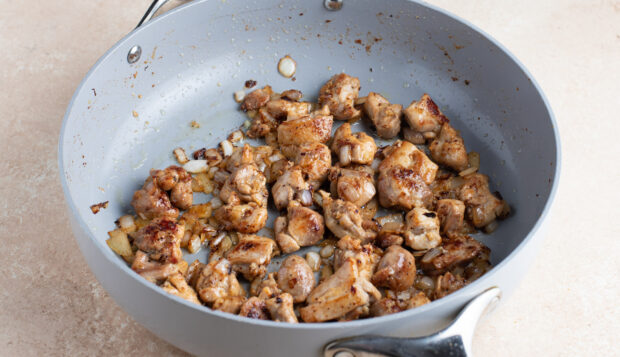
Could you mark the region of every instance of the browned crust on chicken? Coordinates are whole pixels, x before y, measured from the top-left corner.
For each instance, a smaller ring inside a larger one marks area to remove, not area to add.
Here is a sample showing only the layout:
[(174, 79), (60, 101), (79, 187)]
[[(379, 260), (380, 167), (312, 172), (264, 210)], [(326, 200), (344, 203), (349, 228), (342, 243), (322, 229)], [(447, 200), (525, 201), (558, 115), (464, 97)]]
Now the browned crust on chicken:
[(176, 264), (182, 260), (182, 253), (180, 249), (180, 241), (184, 234), (184, 226), (176, 223), (175, 219), (166, 217), (160, 217), (152, 221), (147, 225), (136, 232), (132, 233), (133, 243), (138, 249), (148, 254), (149, 259), (163, 263), (169, 263)]
[(300, 247), (310, 246), (319, 242), (323, 237), (325, 228), (323, 216), (309, 208), (303, 207), (298, 201), (291, 201), (287, 207), (287, 217), (278, 217), (274, 225), (274, 229), (277, 241), (283, 253), (290, 253), (300, 249)]
[(307, 297), (315, 286), (315, 279), (314, 274), (311, 269), (306, 260), (296, 255), (289, 255), (282, 263), (277, 275), (277, 283), (279, 288), (283, 291), (291, 294), (295, 303), (297, 303), (305, 301)]
[(429, 144), (429, 149), (432, 157), (436, 162), (449, 167), (457, 171), (465, 170), (468, 166), (468, 157), (464, 142), (459, 132), (454, 129), (447, 123), (442, 125), (439, 136)]
[(340, 163), (343, 167), (352, 163), (366, 165), (372, 162), (377, 151), (377, 147), (373, 139), (364, 132), (360, 132), (352, 133), (350, 123), (344, 123), (335, 131), (331, 147), (332, 151), (338, 156)]
[(393, 138), (399, 134), (401, 127), (401, 119), (402, 105), (398, 104), (392, 104), (385, 98), (378, 93), (370, 92), (367, 97), (364, 107), (366, 113), (376, 128), (378, 136), (385, 139), (389, 139)]
[(330, 170), (329, 179), (331, 182), (331, 191), (334, 196), (354, 204), (359, 207), (363, 206), (369, 202), (376, 194), (375, 181), (372, 173), (370, 173), (373, 169), (365, 170), (364, 168), (350, 169), (335, 167)]
[(442, 124), (449, 122), (448, 118), (444, 115), (429, 95), (425, 93), (418, 101), (413, 101), (403, 112), (405, 119), (413, 131), (419, 133), (426, 139), (433, 139), (439, 132)]
[[(280, 124), (277, 129), (277, 136), (278, 142), (282, 148), (284, 154), (288, 157), (292, 157), (294, 155), (287, 155), (286, 146), (298, 146), (315, 142), (324, 143), (328, 141), (330, 137), (334, 118), (330, 115), (309, 115), (293, 120), (288, 120)], [(294, 148), (289, 148), (289, 152), (294, 152)]]
[(256, 110), (265, 105), (269, 100), (272, 94), (272, 90), (270, 86), (266, 86), (255, 90), (246, 95), (241, 105), (241, 109), (244, 111), (252, 110)]
[(344, 73), (340, 73), (330, 78), (326, 84), (321, 87), (319, 94), (318, 102), (323, 105), (328, 105), (331, 112), (335, 119), (340, 120), (349, 120), (358, 118), (362, 113), (354, 107), (354, 103), (358, 96), (360, 88), (360, 80), (356, 77), (352, 77)]
[(226, 256), (232, 265), (233, 270), (242, 274), (246, 279), (251, 280), (262, 277), (266, 274), (267, 266), (271, 260), (272, 255), (275, 247), (275, 243), (272, 239), (253, 235), (242, 235), (238, 243)]

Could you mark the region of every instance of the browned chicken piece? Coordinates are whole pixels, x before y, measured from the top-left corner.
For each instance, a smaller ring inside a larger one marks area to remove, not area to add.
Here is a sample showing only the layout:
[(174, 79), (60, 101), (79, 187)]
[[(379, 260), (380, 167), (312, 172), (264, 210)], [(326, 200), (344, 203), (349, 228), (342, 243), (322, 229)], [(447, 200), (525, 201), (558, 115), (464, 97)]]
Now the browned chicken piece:
[(156, 283), (164, 280), (168, 277), (178, 272), (178, 265), (171, 263), (167, 263), (163, 264), (158, 262), (150, 261), (148, 255), (144, 252), (138, 250), (135, 255), (131, 268), (137, 273), (147, 280)]
[(271, 163), (265, 173), (266, 178), (268, 183), (273, 183), (286, 171), (294, 166), (294, 163), (284, 158), (279, 160), (278, 160)]
[(465, 209), (465, 205), (462, 201), (453, 199), (442, 199), (437, 201), (436, 206), (436, 212), (440, 221), (441, 233), (449, 235), (461, 231), (463, 224)]
[(226, 170), (231, 173), (235, 171), (239, 167), (244, 165), (255, 164), (254, 149), (250, 145), (246, 143), (241, 147), (234, 147), (233, 152), (230, 156), (225, 159)]
[(310, 114), (311, 107), (311, 103), (307, 102), (297, 102), (281, 99), (275, 99), (267, 102), (265, 106), (265, 110), (274, 118), (279, 122), (286, 120), (293, 120)]
[(186, 210), (192, 205), (193, 199), (193, 194), (191, 186), (191, 176), (184, 168), (173, 165), (163, 170), (156, 170), (150, 174), (155, 175), (155, 179), (158, 187), (165, 191), (170, 191), (170, 200), (173, 205), (182, 210)]
[(437, 162), (458, 171), (465, 170), (468, 166), (468, 157), (464, 142), (459, 132), (452, 127), (449, 123), (442, 124), (442, 126), (438, 137), (430, 143), (429, 148), (432, 158)]
[(379, 166), (378, 170), (382, 172), (394, 167), (401, 167), (411, 169), (427, 184), (431, 184), (435, 180), (438, 169), (438, 166), (431, 160), (425, 154), (410, 142), (398, 140), (394, 144), (383, 150), (384, 159)]
[(155, 219), (139, 230), (129, 235), (133, 238), (133, 245), (140, 250), (148, 254), (149, 259), (163, 263), (170, 263), (175, 264), (182, 261), (182, 253), (180, 247), (180, 241), (184, 234), (184, 225), (177, 224), (175, 219), (167, 217), (161, 217)]
[(131, 203), (138, 216), (144, 219), (152, 219), (156, 217), (162, 217), (164, 216), (176, 218), (179, 214), (179, 210), (173, 206), (168, 195), (165, 191), (158, 187), (152, 171), (150, 176), (146, 180), (142, 188), (134, 193), (133, 198)]
[(205, 265), (197, 259), (195, 261), (190, 264), (189, 264), (188, 268), (185, 273), (185, 278), (189, 285), (193, 287), (195, 287), (198, 279)]
[(371, 316), (376, 317), (388, 315), (396, 313), (403, 311), (403, 310), (397, 300), (395, 299), (385, 297), (378, 300), (371, 304), (370, 308), (370, 312)]
[(440, 222), (436, 213), (423, 208), (413, 208), (405, 217), (406, 222), (405, 231), (403, 235), (405, 239), (405, 244), (415, 250), (425, 250), (437, 247), (442, 243), (442, 239), (440, 235)]
[(254, 139), (264, 137), (268, 134), (276, 131), (279, 124), (277, 120), (263, 107), (259, 109), (252, 119), (250, 128), (246, 133), (247, 136)]
[[(270, 298), (282, 293), (282, 290), (279, 288), (275, 278), (276, 273), (269, 273), (265, 279), (259, 278), (255, 279), (250, 286), (250, 293), (252, 296), (256, 296), (263, 300)], [(258, 282), (258, 284), (255, 283)]]
[(306, 260), (296, 255), (290, 255), (283, 261), (277, 274), (277, 279), (278, 287), (283, 291), (291, 294), (295, 303), (299, 303), (305, 301), (307, 297), (315, 286), (315, 279), (314, 274), (311, 269)]
[(250, 297), (242, 306), (239, 315), (242, 316), (254, 319), (269, 320), (271, 316), (269, 310), (266, 305), (265, 301), (256, 297)]
[(338, 269), (348, 258), (352, 258), (358, 266), (360, 277), (368, 282), (372, 287), (366, 290), (376, 298), (380, 298), (380, 294), (376, 288), (370, 284), (371, 278), (380, 259), (379, 255), (374, 249), (372, 244), (362, 244), (361, 241), (350, 236), (345, 236), (339, 240), (336, 246), (333, 263), (334, 269)]
[(308, 206), (312, 204), (312, 195), (308, 184), (305, 182), (301, 168), (294, 166), (283, 173), (272, 187), (272, 195), (274, 203), (279, 210), (281, 210), (287, 207), (290, 201), (295, 200), (299, 200), (303, 205)]
[(364, 228), (364, 222), (360, 214), (360, 210), (355, 204), (338, 199), (334, 200), (325, 191), (319, 191), (322, 198), (322, 203), (324, 214), (325, 224), (333, 234), (339, 238), (344, 237), (348, 235), (365, 242), (375, 239), (376, 233)]
[(498, 198), (489, 191), (489, 180), (487, 175), (476, 173), (464, 177), (465, 182), (460, 188), (458, 192), (458, 198), (464, 202), (466, 206), (466, 212), (467, 216), (474, 226), (478, 228), (486, 226), (497, 218), (503, 218), (509, 214), (510, 209), (506, 202), (502, 199)]
[(372, 162), (377, 151), (377, 147), (373, 139), (364, 132), (358, 132), (354, 134), (351, 131), (351, 127), (349, 123), (344, 123), (338, 128), (334, 134), (331, 146), (332, 151), (337, 155), (342, 166), (346, 166), (352, 163), (365, 165), (372, 163)]
[(259, 170), (255, 164), (244, 164), (235, 169), (225, 182), (220, 192), (220, 199), (227, 204), (238, 204), (240, 200), (245, 203), (255, 203), (260, 206), (267, 206), (268, 192), (266, 185), (266, 179), (263, 173)]
[(323, 216), (309, 208), (302, 206), (298, 201), (290, 201), (288, 205), (286, 217), (282, 216), (277, 218), (274, 223), (274, 229), (276, 240), (283, 253), (287, 254), (298, 250), (302, 247), (314, 245), (322, 239), (324, 234), (324, 221)]
[(254, 202), (246, 204), (228, 204), (220, 207), (214, 211), (214, 217), (220, 224), (224, 230), (248, 234), (255, 233), (264, 227), (267, 221), (268, 215), (267, 206), (260, 206)]
[(336, 319), (343, 316), (358, 307), (369, 303), (369, 297), (364, 284), (365, 280), (360, 278), (357, 265), (353, 258), (347, 258), (339, 268), (332, 275), (317, 286), (310, 294), (307, 299), (308, 306), (300, 308), (301, 319), (306, 322), (321, 322)]
[(333, 122), (333, 117), (330, 115), (311, 115), (292, 120), (288, 120), (280, 124), (277, 129), (277, 139), (284, 155), (288, 157), (293, 157), (296, 150), (296, 146), (300, 146), (304, 144), (315, 143), (325, 143), (330, 139)]
[(265, 105), (270, 99), (271, 95), (273, 92), (270, 86), (268, 85), (264, 87), (253, 91), (246, 95), (241, 105), (241, 109), (244, 111), (252, 110), (256, 110)]
[(410, 296), (412, 297), (408, 300), (407, 309), (410, 309), (418, 307), (426, 304), (431, 302), (431, 301), (425, 293), (421, 291), (420, 291)]
[(197, 295), (195, 291), (192, 287), (188, 285), (185, 279), (181, 273), (175, 273), (177, 274), (169, 275), (167, 281), (161, 286), (165, 291), (169, 293), (177, 296), (191, 302), (201, 305), (201, 303), (198, 299)]
[(389, 139), (393, 138), (399, 134), (401, 127), (401, 121), (402, 105), (398, 104), (392, 104), (385, 98), (378, 93), (370, 92), (367, 97), (364, 107), (366, 113), (376, 128), (378, 136), (385, 139)]
[(201, 300), (213, 308), (219, 310), (233, 313), (237, 313), (243, 302), (245, 291), (239, 283), (234, 272), (232, 272), (232, 267), (230, 262), (223, 258), (218, 260), (214, 260), (205, 265), (198, 276), (196, 283), (195, 288)]
[(297, 102), (301, 100), (303, 96), (302, 92), (298, 90), (294, 89), (290, 89), (284, 91), (280, 94), (281, 98)]
[(329, 179), (331, 182), (331, 192), (334, 196), (350, 202), (359, 207), (363, 206), (371, 200), (375, 196), (376, 192), (374, 178), (370, 166), (367, 171), (364, 167), (356, 169), (350, 169), (334, 167), (330, 170)]
[(319, 94), (318, 102), (323, 105), (328, 105), (330, 111), (336, 120), (349, 120), (358, 118), (362, 113), (354, 107), (354, 103), (358, 96), (360, 88), (360, 80), (356, 77), (352, 77), (344, 73), (340, 73), (331, 77), (329, 81), (321, 87)]
[(375, 286), (388, 288), (395, 291), (402, 291), (411, 287), (415, 281), (416, 273), (416, 269), (414, 256), (408, 251), (397, 245), (391, 245), (385, 252), (377, 266), (376, 271), (372, 277), (371, 281)]
[(317, 143), (310, 143), (295, 147), (294, 154), (291, 158), (294, 162), (302, 171), (304, 177), (310, 186), (310, 190), (318, 189), (327, 177), (329, 169), (331, 166), (331, 153), (328, 147), (321, 143), (315, 142)]
[(295, 314), (294, 309), (294, 304), (293, 297), (288, 293), (283, 293), (273, 297), (265, 300), (265, 305), (268, 311), (270, 316), (273, 321), (281, 322), (298, 323), (298, 320)]
[(403, 136), (404, 140), (412, 143), (416, 145), (420, 145), (425, 144), (426, 140), (422, 134), (413, 130), (413, 129), (407, 126), (403, 128)]
[(370, 311), (372, 316), (382, 316), (391, 314), (418, 307), (431, 302), (424, 292), (412, 290), (403, 292), (393, 297), (385, 297), (372, 304)]
[(253, 235), (240, 235), (239, 243), (227, 254), (226, 258), (231, 262), (233, 270), (240, 273), (250, 281), (258, 277), (262, 277), (266, 274), (267, 266), (270, 262), (275, 247), (275, 243), (272, 239)]
[(418, 101), (413, 101), (403, 112), (406, 120), (412, 130), (422, 135), (426, 139), (432, 139), (438, 134), (441, 128), (442, 124), (449, 122), (448, 118), (445, 117), (441, 111), (428, 94), (425, 93)]
[(448, 237), (444, 237), (442, 246), (432, 249), (424, 255), (420, 261), (420, 265), (423, 270), (435, 274), (440, 274), (448, 270), (457, 265), (467, 263), (480, 254), (489, 249), (473, 238), (466, 235), (455, 235)]
[(439, 299), (443, 297), (448, 295), (453, 292), (460, 289), (466, 285), (466, 283), (463, 278), (459, 275), (454, 275), (449, 272), (445, 273), (445, 274), (437, 276), (435, 282), (435, 288), (433, 296), (434, 299)]

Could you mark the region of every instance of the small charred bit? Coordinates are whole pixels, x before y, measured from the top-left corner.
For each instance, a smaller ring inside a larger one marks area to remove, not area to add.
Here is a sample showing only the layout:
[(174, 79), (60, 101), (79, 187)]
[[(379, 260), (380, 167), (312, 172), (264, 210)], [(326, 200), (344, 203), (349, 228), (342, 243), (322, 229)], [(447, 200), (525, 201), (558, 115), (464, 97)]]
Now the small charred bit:
[(97, 214), (101, 209), (106, 209), (108, 206), (109, 201), (105, 201), (95, 204), (91, 205), (90, 208), (93, 214)]
[(248, 80), (246, 80), (244, 86), (248, 89), (252, 88), (258, 83), (254, 80), (250, 79)]
[(206, 148), (201, 148), (201, 149), (194, 151), (192, 155), (195, 160), (203, 159), (205, 158)]
[(244, 111), (252, 110), (256, 110), (265, 105), (270, 99), (272, 92), (271, 86), (266, 86), (255, 90), (246, 95), (241, 105), (241, 109)]

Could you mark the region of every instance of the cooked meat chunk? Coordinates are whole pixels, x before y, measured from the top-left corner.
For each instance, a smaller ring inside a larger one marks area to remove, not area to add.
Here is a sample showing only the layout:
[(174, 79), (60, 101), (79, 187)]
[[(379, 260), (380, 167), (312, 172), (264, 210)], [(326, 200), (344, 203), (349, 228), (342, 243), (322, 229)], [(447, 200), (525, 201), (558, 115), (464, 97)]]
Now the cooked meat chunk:
[(241, 109), (244, 111), (252, 110), (256, 110), (265, 105), (270, 99), (271, 95), (273, 92), (270, 86), (266, 86), (255, 90), (246, 95), (241, 105)]
[(298, 250), (302, 247), (314, 245), (322, 239), (324, 234), (324, 221), (323, 216), (309, 208), (302, 206), (298, 201), (290, 201), (287, 210), (287, 216), (278, 217), (274, 224), (274, 228), (276, 239), (283, 253), (290, 253)]
[(354, 204), (359, 207), (363, 206), (367, 203), (374, 197), (376, 192), (373, 175), (370, 166), (367, 171), (363, 168), (357, 169), (348, 169), (335, 167), (330, 170), (329, 179), (331, 182), (331, 191), (334, 196)]
[(273, 117), (279, 122), (286, 120), (291, 120), (299, 118), (306, 115), (310, 114), (311, 103), (307, 102), (295, 102), (282, 99), (276, 99), (268, 102), (265, 106), (265, 110)]
[(305, 301), (307, 297), (315, 286), (315, 279), (314, 274), (311, 269), (306, 260), (296, 255), (289, 255), (282, 263), (277, 274), (277, 283), (279, 288), (283, 291), (291, 294), (295, 303), (299, 303)]
[(261, 299), (264, 300), (268, 298), (273, 297), (283, 292), (278, 286), (278, 284), (275, 279), (275, 273), (269, 273), (265, 279), (258, 278), (254, 280), (250, 286), (250, 294), (253, 296), (257, 296)]
[(233, 173), (235, 170), (241, 166), (255, 164), (254, 148), (252, 148), (249, 144), (245, 143), (243, 147), (234, 147), (233, 152), (230, 156), (225, 159), (226, 169), (229, 173)]
[(369, 300), (369, 296), (365, 289), (364, 280), (360, 278), (358, 268), (353, 258), (348, 258), (343, 263), (331, 276), (317, 286), (310, 294), (307, 299), (308, 306), (300, 308), (301, 317), (304, 322), (320, 322), (327, 321), (338, 318), (358, 307), (368, 304)]
[(394, 167), (402, 167), (412, 169), (426, 184), (430, 184), (435, 180), (438, 168), (439, 167), (414, 145), (409, 142), (399, 140), (382, 151), (385, 157), (379, 167), (379, 171), (382, 172)]
[(329, 169), (331, 166), (331, 154), (329, 148), (324, 144), (316, 142), (317, 143), (310, 143), (295, 147), (294, 154), (295, 155), (290, 158), (294, 160), (295, 165), (299, 167), (309, 185), (311, 190), (318, 189), (327, 177)]
[(295, 152), (295, 146), (299, 146), (306, 144), (319, 142), (324, 143), (328, 141), (331, 134), (333, 119), (332, 115), (311, 115), (292, 120), (288, 120), (280, 124), (277, 129), (277, 139), (285, 156), (292, 157), (291, 153)]
[(266, 180), (267, 178), (267, 183), (273, 183), (286, 171), (294, 166), (294, 163), (284, 158), (275, 161), (270, 164), (268, 168), (265, 172)]
[(134, 193), (133, 198), (131, 203), (138, 216), (144, 219), (152, 219), (156, 217), (161, 217), (165, 216), (170, 217), (177, 217), (179, 214), (179, 210), (173, 206), (167, 193), (157, 185), (157, 181), (154, 176), (157, 170), (152, 170), (150, 175), (146, 180), (142, 188)]
[(264, 107), (259, 109), (252, 119), (250, 128), (246, 133), (247, 137), (255, 139), (264, 137), (268, 134), (276, 131), (279, 124), (276, 118), (274, 118)]
[(372, 304), (370, 311), (372, 316), (382, 316), (395, 313), (406, 310), (415, 308), (431, 302), (424, 292), (412, 290), (414, 291), (407, 291), (399, 293), (393, 297), (385, 297)]
[(435, 288), (433, 296), (434, 299), (439, 299), (455, 291), (460, 289), (465, 286), (465, 282), (463, 278), (459, 275), (454, 275), (449, 272), (444, 274), (437, 277), (435, 283)]
[(421, 268), (434, 274), (444, 272), (457, 265), (469, 262), (478, 255), (489, 249), (473, 238), (466, 235), (455, 235), (453, 236), (444, 238), (442, 246), (428, 252), (421, 260)]
[(238, 204), (240, 200), (245, 203), (255, 203), (259, 206), (267, 206), (268, 192), (266, 185), (266, 179), (262, 172), (259, 170), (255, 164), (244, 164), (235, 169), (225, 182), (220, 192), (220, 199), (227, 204)]
[(156, 283), (164, 280), (168, 277), (178, 272), (178, 265), (171, 263), (162, 263), (150, 261), (148, 256), (145, 252), (138, 250), (135, 255), (131, 268), (137, 273), (147, 280)]
[(267, 266), (270, 261), (275, 247), (275, 243), (272, 239), (251, 235), (242, 235), (239, 240), (239, 243), (228, 253), (226, 257), (232, 265), (233, 270), (242, 274), (247, 280), (252, 280), (258, 277), (263, 277), (266, 273)]
[(436, 162), (449, 167), (457, 171), (465, 170), (468, 166), (468, 157), (464, 142), (458, 131), (453, 128), (450, 124), (446, 123), (442, 125), (439, 136), (430, 143), (429, 148), (432, 157)]
[(425, 144), (426, 140), (422, 134), (413, 130), (409, 127), (407, 126), (403, 128), (403, 136), (404, 140), (412, 143), (416, 145), (418, 145)]
[(372, 162), (377, 151), (377, 147), (373, 139), (364, 132), (358, 132), (352, 135), (350, 123), (344, 123), (335, 131), (331, 147), (332, 151), (337, 155), (342, 166), (346, 166), (352, 163), (365, 165), (372, 163)]
[(423, 135), (424, 138), (429, 139), (434, 138), (440, 131), (442, 124), (449, 122), (428, 94), (424, 94), (419, 101), (413, 101), (403, 112), (406, 120), (412, 130)]
[(269, 320), (271, 316), (269, 311), (264, 300), (262, 300), (257, 297), (250, 297), (242, 306), (239, 315), (242, 316), (254, 319)]
[(410, 288), (414, 283), (416, 275), (416, 269), (414, 256), (408, 251), (399, 246), (391, 245), (385, 252), (378, 264), (371, 281), (376, 286), (385, 287), (395, 291), (401, 291)]
[(375, 239), (376, 233), (365, 229), (363, 225), (363, 220), (360, 213), (360, 209), (355, 204), (338, 199), (334, 200), (325, 191), (320, 191), (323, 202), (323, 208), (326, 225), (333, 234), (340, 238), (348, 235), (366, 242)]
[(191, 177), (189, 173), (181, 167), (173, 165), (163, 170), (155, 170), (153, 173), (157, 182), (158, 187), (165, 191), (170, 191), (170, 200), (172, 204), (182, 210), (188, 209), (192, 205), (193, 199), (193, 194), (191, 186)]
[(181, 262), (182, 258), (182, 253), (180, 249), (180, 241), (184, 234), (184, 225), (177, 224), (174, 219), (166, 217), (161, 217), (155, 219), (139, 230), (130, 234), (133, 239), (133, 244), (140, 250), (148, 254), (149, 259), (163, 263), (170, 263), (175, 264)]
[(366, 113), (376, 128), (378, 136), (385, 139), (389, 139), (393, 138), (399, 134), (401, 126), (401, 119), (402, 105), (398, 104), (390, 104), (389, 101), (378, 93), (370, 92), (367, 97), (364, 107)]
[(232, 270), (231, 262), (223, 258), (219, 260), (214, 260), (205, 265), (198, 276), (196, 283), (195, 288), (199, 296), (202, 301), (215, 309), (230, 312), (236, 313), (243, 302), (241, 298), (245, 296), (245, 292), (237, 280), (236, 275)]
[(260, 206), (255, 203), (249, 203), (247, 204), (229, 204), (220, 207), (214, 211), (214, 217), (221, 225), (224, 230), (235, 231), (247, 234), (256, 233), (265, 226), (268, 216), (267, 206)]
[(400, 306), (396, 299), (388, 298), (381, 298), (373, 303), (370, 308), (370, 312), (371, 316), (375, 317), (388, 315), (396, 313), (403, 311)]
[(305, 182), (301, 168), (295, 166), (285, 171), (277, 180), (272, 189), (272, 196), (275, 204), (278, 209), (281, 210), (287, 207), (292, 200), (298, 200), (305, 205), (308, 206), (312, 204), (312, 196), (309, 189), (309, 185)]
[(288, 293), (283, 293), (273, 297), (265, 300), (265, 305), (273, 321), (294, 323), (298, 323), (298, 321), (294, 311), (294, 304), (293, 297)]
[(405, 240), (405, 244), (415, 250), (425, 250), (437, 247), (441, 244), (442, 240), (440, 234), (440, 223), (436, 213), (423, 208), (413, 208), (406, 216), (406, 225), (404, 234)]
[[(380, 257), (371, 244), (362, 244), (361, 241), (350, 236), (345, 236), (338, 241), (334, 255), (334, 269), (338, 269), (348, 258), (353, 258), (357, 265), (359, 270), (360, 277), (365, 280), (370, 281)], [(381, 294), (374, 288), (367, 291), (372, 293), (374, 297), (378, 298)]]
[(298, 90), (294, 89), (288, 89), (290, 90), (286, 90), (281, 93), (281, 98), (287, 99), (288, 100), (297, 102), (301, 100), (303, 96), (302, 92)]
[(356, 77), (352, 77), (344, 73), (340, 73), (331, 77), (329, 81), (320, 89), (318, 102), (323, 105), (328, 105), (331, 113), (336, 120), (349, 120), (358, 118), (362, 113), (354, 107), (354, 103), (358, 96), (360, 88), (360, 80)]
[(437, 201), (436, 206), (436, 211), (440, 221), (441, 232), (444, 234), (449, 234), (461, 231), (463, 224), (465, 209), (465, 205), (461, 200), (447, 199), (442, 199)]
[(167, 281), (161, 287), (167, 292), (182, 298), (188, 301), (201, 305), (201, 304), (194, 289), (188, 285), (185, 279), (181, 273), (175, 273), (177, 274), (169, 275)]
[(460, 188), (458, 192), (458, 197), (465, 203), (467, 216), (474, 226), (479, 228), (487, 225), (497, 218), (502, 218), (508, 215), (510, 210), (507, 204), (504, 200), (498, 198), (489, 191), (489, 180), (487, 175), (476, 173), (464, 177), (465, 182)]

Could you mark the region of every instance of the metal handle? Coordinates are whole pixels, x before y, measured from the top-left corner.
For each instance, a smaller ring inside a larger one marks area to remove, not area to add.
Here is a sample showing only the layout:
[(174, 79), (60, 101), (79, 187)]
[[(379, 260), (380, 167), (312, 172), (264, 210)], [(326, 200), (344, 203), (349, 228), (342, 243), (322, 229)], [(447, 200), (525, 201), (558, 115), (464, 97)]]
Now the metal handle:
[(168, 0), (154, 0), (146, 11), (136, 27), (137, 28), (139, 27), (150, 20), (160, 8), (168, 2)]
[(471, 356), (471, 348), (474, 330), (481, 317), (495, 306), (502, 296), (499, 288), (495, 287), (482, 293), (467, 304), (452, 323), (447, 328), (428, 336), (412, 338), (401, 338), (378, 336), (362, 336), (337, 340), (326, 345), (324, 349), (324, 357), (344, 357), (397, 356), (409, 357), (448, 356), (462, 357)]

